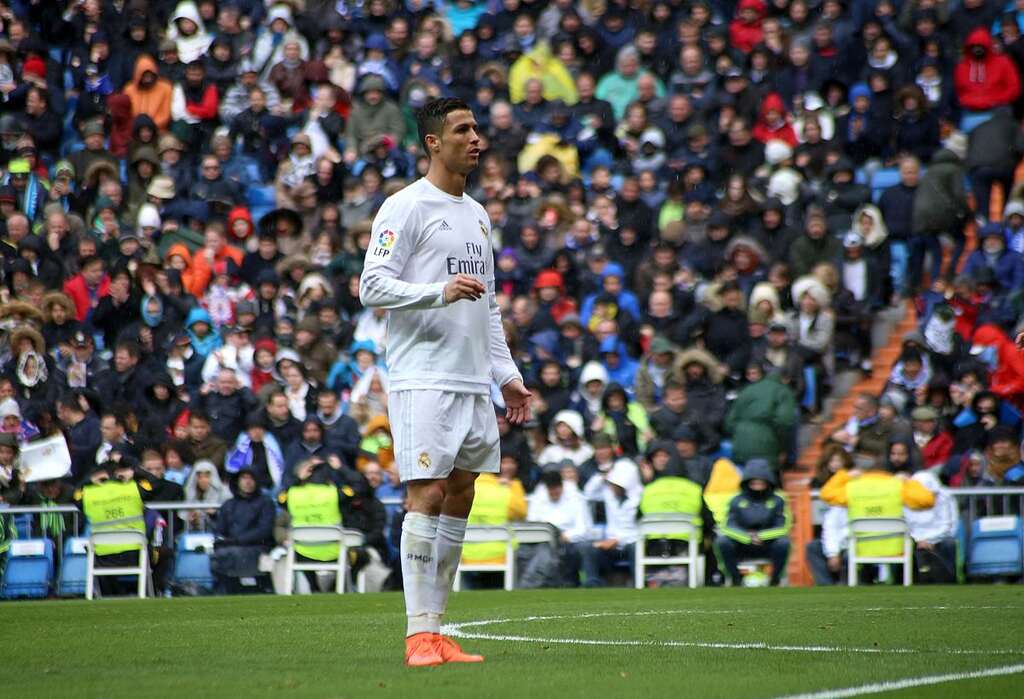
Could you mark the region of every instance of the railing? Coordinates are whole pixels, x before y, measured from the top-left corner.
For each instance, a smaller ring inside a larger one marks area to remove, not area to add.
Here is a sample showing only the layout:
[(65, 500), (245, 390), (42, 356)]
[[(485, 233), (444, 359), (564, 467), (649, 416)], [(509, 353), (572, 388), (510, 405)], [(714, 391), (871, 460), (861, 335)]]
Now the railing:
[[(968, 487), (966, 488), (950, 488), (945, 491), (956, 498), (961, 518), (963, 542), (969, 547), (971, 532), (970, 523), (980, 517), (1004, 515), (1024, 515), (1024, 487)], [(813, 525), (821, 525), (823, 512), (828, 506), (820, 500), (820, 490), (811, 490)]]
[[(164, 540), (172, 542), (176, 539), (176, 530), (180, 529), (184, 532), (203, 532), (208, 530), (210, 520), (205, 511), (220, 509), (220, 503), (198, 502), (148, 502), (145, 509), (161, 513), (166, 523)], [(62, 552), (65, 536), (79, 536), (84, 534), (84, 516), (80, 509), (71, 505), (39, 506), (8, 506), (0, 505), (0, 514), (23, 515), (55, 514), (61, 516), (71, 514), (71, 526), (58, 533), (55, 541), (58, 552)], [(193, 526), (181, 513), (195, 511), (199, 513), (199, 523)], [(402, 504), (402, 498), (382, 498), (381, 503), (386, 506)]]

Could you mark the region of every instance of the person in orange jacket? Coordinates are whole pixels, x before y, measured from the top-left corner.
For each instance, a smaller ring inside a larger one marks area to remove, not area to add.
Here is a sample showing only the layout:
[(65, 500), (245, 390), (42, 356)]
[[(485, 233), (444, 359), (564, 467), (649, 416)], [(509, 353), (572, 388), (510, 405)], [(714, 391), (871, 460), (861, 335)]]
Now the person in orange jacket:
[(228, 244), (226, 233), (220, 225), (208, 225), (204, 234), (205, 242), (204, 247), (195, 253), (192, 260), (193, 278), (193, 285), (190, 291), (198, 298), (204, 294), (214, 274), (214, 267), (220, 262), (234, 263), (236, 270), (241, 270), (244, 254), (241, 249)]
[(166, 131), (170, 122), (173, 87), (170, 81), (160, 77), (156, 61), (148, 55), (142, 53), (136, 61), (132, 79), (122, 90), (131, 102), (133, 119), (144, 113), (152, 118), (160, 132)]

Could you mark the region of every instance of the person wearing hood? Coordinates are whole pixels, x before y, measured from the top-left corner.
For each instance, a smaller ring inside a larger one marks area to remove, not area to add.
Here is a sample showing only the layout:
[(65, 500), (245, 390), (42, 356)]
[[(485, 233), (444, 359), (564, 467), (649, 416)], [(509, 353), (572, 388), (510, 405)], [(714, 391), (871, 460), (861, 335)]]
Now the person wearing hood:
[(955, 132), (933, 156), (915, 194), (913, 208), (913, 232), (910, 247), (909, 275), (911, 290), (919, 287), (923, 275), (926, 252), (932, 256), (930, 273), (933, 280), (939, 277), (943, 266), (943, 257), (939, 238), (941, 234), (953, 235), (960, 250), (955, 249), (950, 269), (957, 269), (962, 245), (960, 241), (965, 220), (971, 212), (964, 183), (966, 174), (963, 159), (966, 144), (963, 135)]
[[(581, 319), (585, 326), (591, 327), (595, 314), (606, 317), (598, 307), (611, 304), (619, 311), (627, 315), (634, 321), (639, 320), (642, 314), (639, 303), (634, 293), (625, 288), (624, 271), (618, 263), (611, 262), (606, 264), (601, 274), (602, 291), (591, 294), (584, 299), (580, 313)], [(615, 316), (619, 315), (618, 311)]]
[(137, 212), (142, 205), (148, 202), (147, 191), (152, 179), (161, 172), (161, 163), (156, 151), (151, 145), (141, 145), (133, 150), (130, 157), (131, 166), (129, 170), (127, 192), (127, 204), (130, 211)]
[(721, 385), (724, 376), (721, 365), (708, 351), (697, 348), (692, 348), (681, 353), (675, 363), (671, 374), (684, 383), (689, 404), (706, 422), (717, 430), (721, 427), (726, 415), (726, 404), (725, 393)]
[(355, 101), (350, 117), (346, 124), (344, 157), (346, 164), (352, 165), (374, 137), (384, 135), (390, 137), (394, 143), (401, 143), (405, 135), (406, 125), (400, 109), (387, 95), (385, 82), (380, 76), (371, 74), (363, 78), (359, 86), (359, 99)]
[(600, 360), (608, 375), (609, 379), (622, 385), (633, 386), (638, 363), (627, 353), (624, 341), (616, 335), (611, 335), (600, 342), (598, 349)]
[(747, 462), (741, 484), (741, 492), (730, 502), (727, 521), (715, 543), (723, 566), (727, 571), (733, 586), (741, 586), (744, 579), (737, 566), (741, 560), (752, 558), (768, 558), (772, 565), (771, 586), (779, 585), (784, 574), (790, 546), (788, 535), (792, 524), (792, 518), (786, 498), (775, 491), (778, 485), (775, 473), (769, 462), (763, 459), (753, 459)]
[(222, 346), (223, 342), (222, 338), (214, 329), (213, 323), (209, 313), (201, 307), (195, 307), (189, 313), (185, 323), (185, 328), (191, 342), (192, 348), (204, 361), (210, 353)]
[[(214, 551), (210, 558), (210, 567), (216, 581), (217, 590), (222, 594), (238, 592), (240, 587), (239, 578), (248, 577), (267, 578), (259, 569), (259, 557), (269, 551), (273, 543), (275, 508), (273, 500), (261, 491), (253, 471), (247, 467), (242, 467), (233, 478), (232, 487), (233, 497), (222, 504), (213, 525), (214, 541)], [(269, 586), (265, 583), (261, 586), (266, 590)]]
[(745, 54), (749, 54), (762, 40), (764, 35), (762, 24), (766, 14), (766, 6), (763, 0), (741, 0), (737, 6), (735, 18), (729, 23), (729, 42), (731, 46)]
[(136, 61), (132, 79), (124, 88), (123, 92), (131, 102), (133, 119), (143, 115), (149, 117), (160, 132), (166, 131), (170, 123), (173, 86), (167, 79), (160, 77), (156, 61), (149, 55), (141, 54)]
[(725, 432), (733, 438), (733, 458), (740, 463), (745, 463), (753, 459), (761, 459), (777, 467), (789, 447), (791, 434), (796, 425), (798, 410), (792, 391), (781, 383), (776, 374), (766, 374), (762, 365), (752, 364), (745, 369), (748, 385), (741, 390), (732, 405), (725, 422)]
[(1008, 248), (1002, 225), (998, 223), (989, 223), (982, 228), (979, 234), (980, 247), (968, 256), (962, 273), (967, 276), (977, 278), (982, 270), (986, 268), (990, 270), (1001, 287), (1006, 290), (1018, 290), (1024, 287), (1024, 256)]
[(871, 201), (871, 190), (865, 185), (856, 182), (854, 164), (850, 159), (841, 157), (826, 169), (827, 180), (823, 185), (818, 197), (818, 203), (825, 211), (828, 230), (835, 232), (847, 230), (851, 227), (853, 213), (861, 206)]
[(206, 529), (206, 522), (215, 520), (218, 512), (218, 506), (227, 501), (231, 496), (231, 490), (222, 482), (216, 466), (212, 462), (205, 460), (200, 460), (193, 465), (184, 485), (185, 501), (207, 503), (212, 506), (204, 510), (196, 510), (182, 511), (179, 515), (190, 528), (201, 530)]
[(295, 348), (299, 353), (308, 375), (318, 383), (323, 384), (327, 378), (331, 366), (338, 354), (337, 348), (327, 339), (322, 336), (321, 325), (316, 315), (308, 315), (296, 325)]
[(605, 585), (604, 577), (618, 562), (633, 562), (635, 544), (638, 537), (637, 517), (643, 492), (638, 466), (628, 459), (623, 458), (616, 461), (609, 472), (598, 479), (597, 475), (590, 480), (603, 480), (603, 500), (606, 522), (604, 538), (598, 541), (588, 542), (579, 547), (584, 575), (584, 587), (596, 587)]
[(175, 41), (179, 59), (185, 65), (201, 59), (205, 56), (213, 39), (212, 35), (208, 34), (195, 2), (191, 0), (182, 0), (176, 7), (171, 17), (167, 30), (167, 37)]
[(593, 433), (603, 432), (609, 434), (620, 447), (624, 455), (634, 457), (644, 449), (653, 435), (648, 420), (646, 411), (640, 403), (630, 400), (622, 385), (613, 381), (604, 392), (601, 401), (602, 410), (597, 415), (590, 428)]
[(269, 79), (271, 69), (284, 58), (285, 44), (289, 41), (296, 41), (299, 46), (299, 57), (303, 60), (308, 60), (310, 53), (308, 42), (297, 29), (291, 6), (284, 2), (274, 2), (270, 8), (265, 21), (265, 27), (259, 33), (252, 51), (252, 63), (258, 70), (263, 79)]
[(718, 289), (718, 296), (722, 307), (708, 315), (704, 324), (703, 333), (705, 347), (722, 363), (729, 373), (738, 374), (747, 363), (751, 347), (749, 325), (746, 312), (743, 307), (744, 299), (743, 291), (736, 282), (726, 282)]
[(605, 389), (610, 381), (607, 369), (600, 363), (596, 361), (590, 361), (585, 364), (580, 372), (576, 390), (570, 396), (569, 408), (579, 414), (586, 423), (592, 422), (601, 409), (601, 401)]
[(1011, 57), (1002, 52), (995, 51), (991, 34), (986, 27), (978, 27), (969, 33), (964, 43), (963, 56), (954, 69), (954, 83), (958, 101), (964, 109), (974, 111), (984, 111), (1005, 105), (1012, 105), (1021, 93), (1020, 75)]
[(560, 463), (564, 460), (570, 460), (579, 468), (595, 454), (593, 448), (584, 440), (585, 432), (583, 416), (575, 410), (562, 410), (555, 415), (549, 434), (550, 444), (543, 449), (537, 461), (542, 464), (549, 463)]
[[(797, 136), (788, 118), (788, 114), (781, 96), (775, 92), (770, 92), (762, 99), (757, 120), (752, 131), (753, 137), (760, 142), (765, 144), (773, 140), (779, 140), (785, 143), (791, 148), (795, 148), (798, 144)], [(747, 2), (760, 2), (760, 0), (743, 0)]]
[(151, 376), (143, 394), (138, 437), (140, 443), (159, 444), (168, 438), (168, 426), (173, 424), (186, 406), (178, 397), (176, 388), (170, 375), (165, 370)]
[(836, 140), (841, 144), (846, 155), (858, 166), (873, 158), (880, 158), (890, 137), (891, 121), (887, 113), (884, 119), (878, 116), (877, 109), (873, 109), (874, 94), (866, 83), (856, 83), (851, 87), (848, 97), (851, 108), (849, 112), (838, 120), (836, 126)]

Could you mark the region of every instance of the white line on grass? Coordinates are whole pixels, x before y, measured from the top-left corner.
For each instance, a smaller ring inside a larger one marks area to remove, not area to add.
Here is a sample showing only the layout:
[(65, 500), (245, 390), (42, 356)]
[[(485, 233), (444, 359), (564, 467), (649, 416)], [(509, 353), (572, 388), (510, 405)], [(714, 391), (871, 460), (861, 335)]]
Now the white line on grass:
[[(908, 654), (939, 653), (953, 655), (1023, 655), (1024, 650), (999, 650), (941, 649), (927, 650), (908, 648), (852, 647), (820, 645), (804, 645), (772, 644), (765, 642), (717, 642), (654, 640), (609, 640), (570, 638), (549, 638), (515, 635), (485, 633), (465, 630), (470, 628), (512, 623), (587, 618), (684, 614), (736, 614), (746, 610), (703, 610), (684, 609), (680, 610), (655, 610), (620, 612), (603, 612), (569, 615), (532, 616), (517, 618), (490, 619), (448, 624), (443, 627), (442, 632), (453, 637), (470, 639), (574, 645), (609, 646), (651, 646), (700, 648), (730, 650), (759, 650), (789, 652), (885, 654)], [(871, 608), (861, 611), (887, 611), (886, 608)], [(907, 609), (896, 607), (888, 610), (893, 611)], [(932, 607), (917, 607), (916, 609), (932, 609)]]
[(1024, 673), (1024, 663), (968, 672), (954, 673), (908, 678), (901, 680), (887, 681), (846, 688), (826, 690), (817, 692), (786, 696), (778, 699), (839, 699), (876, 693), (893, 691), (916, 687), (952, 682), (1013, 674)]

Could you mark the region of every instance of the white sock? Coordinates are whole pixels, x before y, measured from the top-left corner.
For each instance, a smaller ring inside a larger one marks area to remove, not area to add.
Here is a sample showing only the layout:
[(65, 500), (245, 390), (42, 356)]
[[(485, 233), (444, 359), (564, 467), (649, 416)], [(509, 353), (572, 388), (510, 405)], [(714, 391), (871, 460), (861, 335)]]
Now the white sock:
[(446, 611), (449, 595), (452, 588), (453, 580), (459, 565), (467, 526), (467, 519), (441, 515), (438, 519), (437, 534), (435, 548), (437, 565), (435, 582), (430, 594), (430, 612), (437, 614), (438, 624)]
[(431, 595), (434, 588), (437, 572), (435, 544), (438, 532), (438, 517), (411, 512), (404, 517), (400, 546), (401, 564), (407, 615), (407, 636), (424, 632), (439, 633), (439, 615), (432, 615)]

